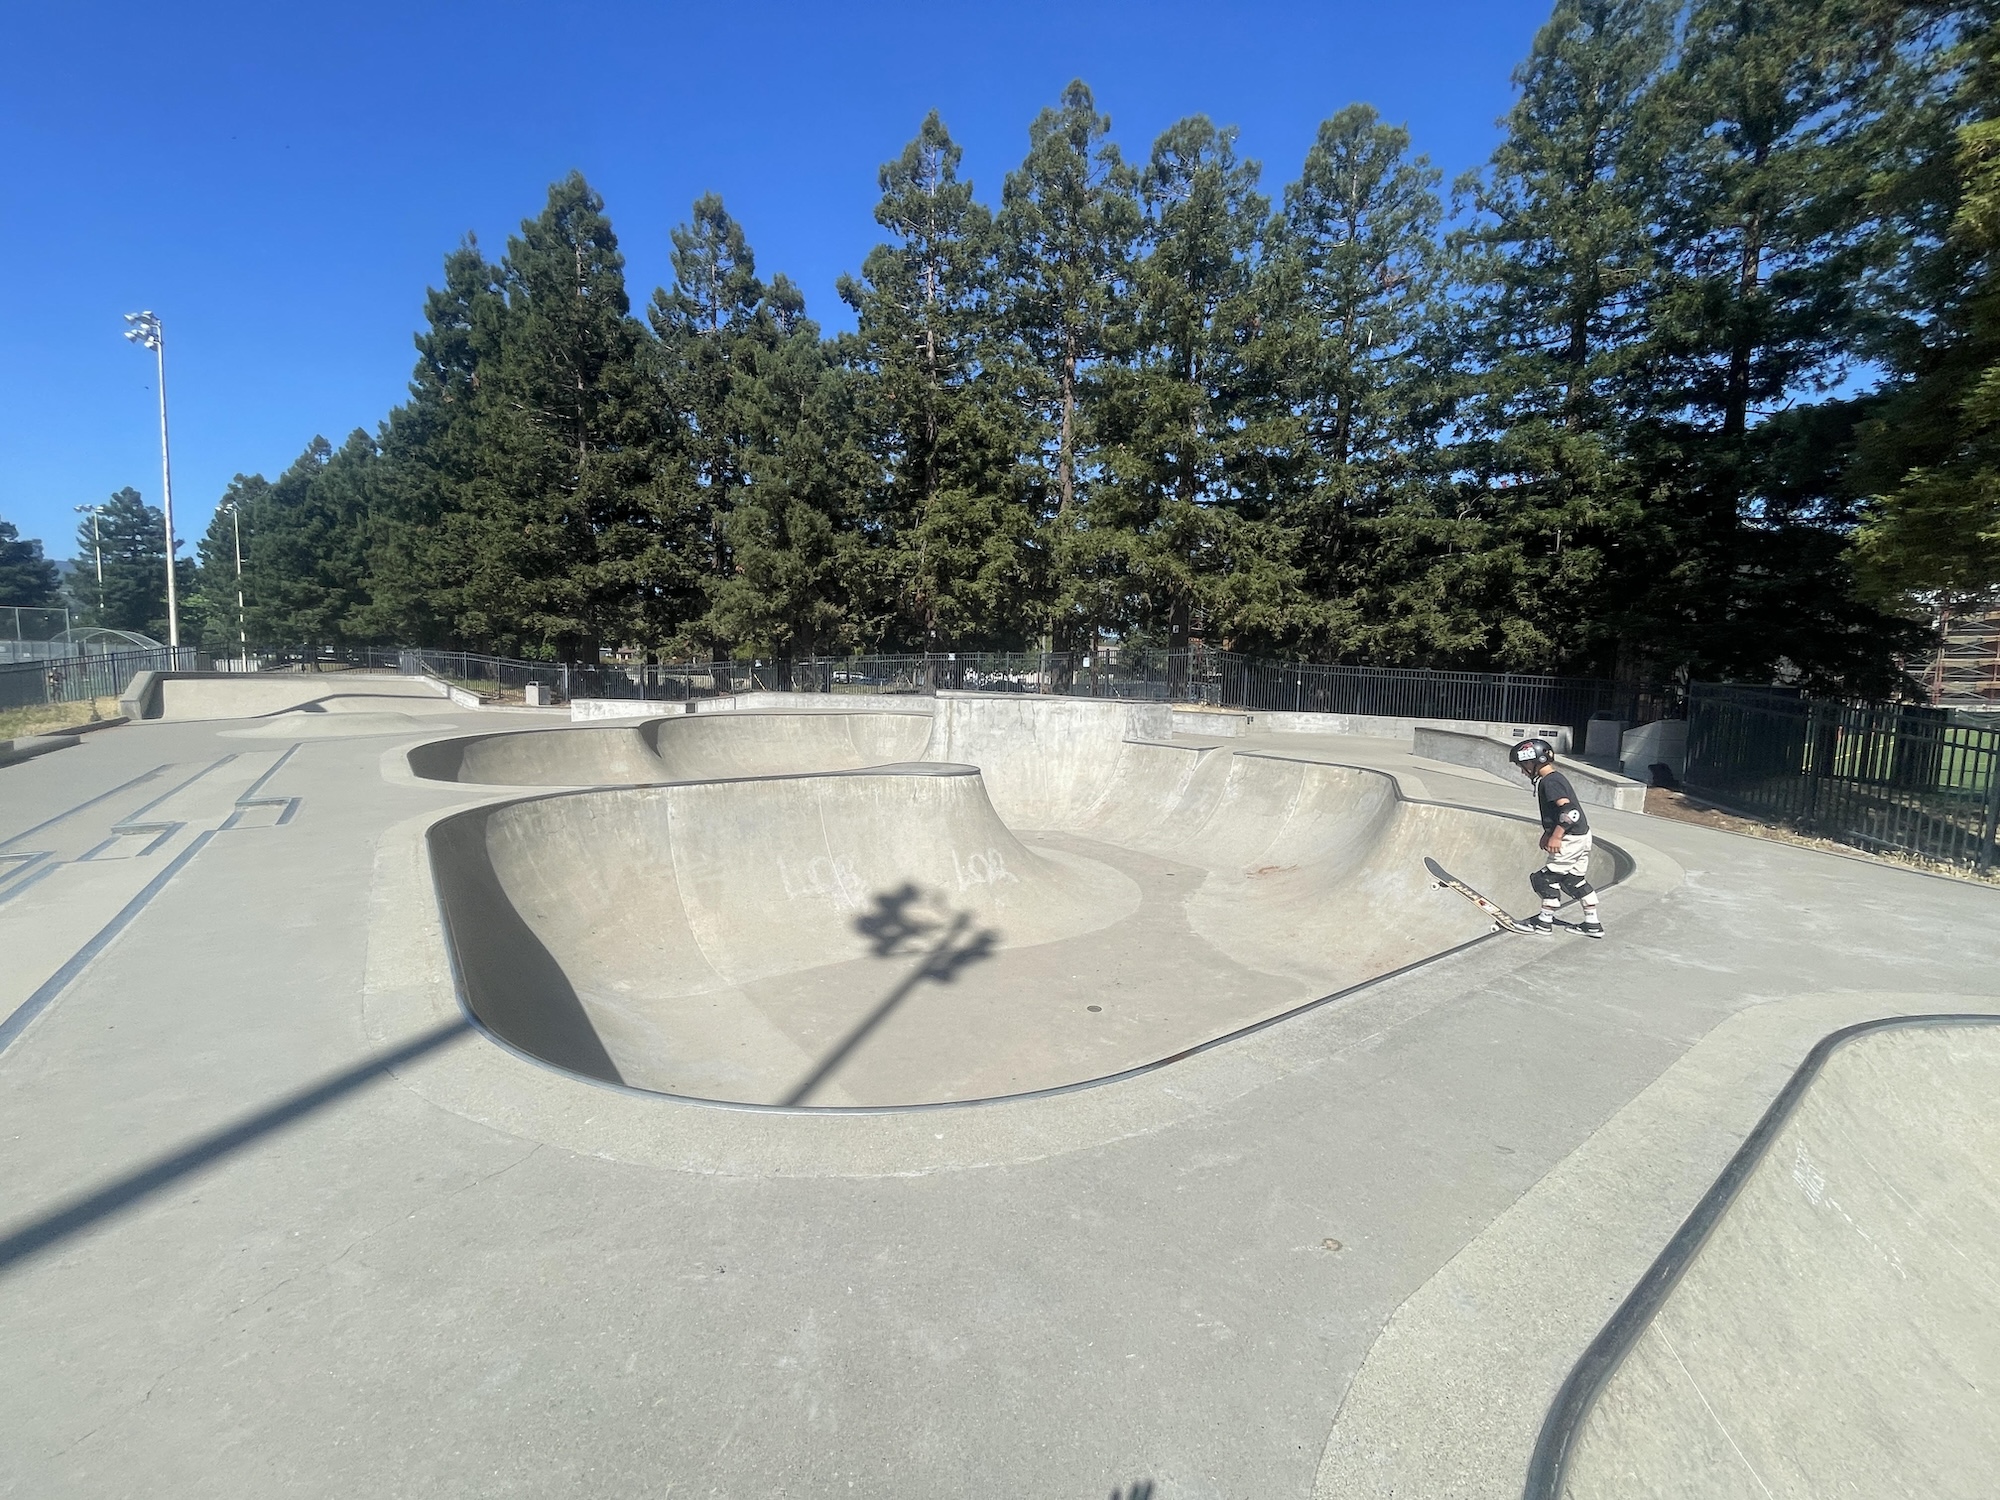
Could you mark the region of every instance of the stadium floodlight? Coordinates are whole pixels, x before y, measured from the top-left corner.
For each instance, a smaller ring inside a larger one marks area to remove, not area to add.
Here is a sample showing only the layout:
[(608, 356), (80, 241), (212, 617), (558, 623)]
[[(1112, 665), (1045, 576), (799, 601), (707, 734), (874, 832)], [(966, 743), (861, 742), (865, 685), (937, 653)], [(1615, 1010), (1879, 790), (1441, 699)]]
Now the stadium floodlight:
[(163, 332), (162, 320), (151, 310), (123, 315), (128, 326), (125, 335), (127, 339), (155, 353), (157, 362), (162, 462), (163, 517), (166, 536), (166, 593), (168, 614), (169, 646), (177, 649), (179, 645), (175, 556), (176, 547), (173, 524)]

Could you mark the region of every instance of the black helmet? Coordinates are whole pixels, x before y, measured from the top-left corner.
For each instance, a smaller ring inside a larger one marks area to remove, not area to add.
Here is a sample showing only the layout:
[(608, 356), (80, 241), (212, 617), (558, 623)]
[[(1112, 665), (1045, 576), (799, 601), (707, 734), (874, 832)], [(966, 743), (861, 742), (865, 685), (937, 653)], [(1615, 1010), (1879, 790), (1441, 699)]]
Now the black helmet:
[(1513, 745), (1510, 754), (1513, 763), (1527, 775), (1532, 778), (1541, 767), (1552, 764), (1555, 759), (1555, 748), (1546, 740), (1539, 738), (1528, 738)]

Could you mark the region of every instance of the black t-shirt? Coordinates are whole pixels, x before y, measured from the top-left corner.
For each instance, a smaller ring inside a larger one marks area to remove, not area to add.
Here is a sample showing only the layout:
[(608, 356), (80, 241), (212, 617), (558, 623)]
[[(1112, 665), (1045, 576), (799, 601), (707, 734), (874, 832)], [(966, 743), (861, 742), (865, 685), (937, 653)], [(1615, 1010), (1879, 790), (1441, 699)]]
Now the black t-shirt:
[(1558, 770), (1552, 770), (1537, 778), (1536, 786), (1542, 825), (1546, 833), (1560, 826), (1565, 835), (1582, 835), (1591, 831), (1581, 803), (1566, 776)]

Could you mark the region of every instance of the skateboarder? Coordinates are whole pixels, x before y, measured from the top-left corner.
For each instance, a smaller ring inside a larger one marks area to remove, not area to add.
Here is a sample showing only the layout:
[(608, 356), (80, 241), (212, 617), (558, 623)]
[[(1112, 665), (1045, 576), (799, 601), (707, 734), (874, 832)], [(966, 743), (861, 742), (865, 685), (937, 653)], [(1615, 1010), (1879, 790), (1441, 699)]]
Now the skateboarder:
[(1577, 929), (1587, 937), (1602, 938), (1605, 932), (1599, 920), (1597, 894), (1587, 878), (1592, 839), (1588, 821), (1570, 780), (1556, 768), (1554, 747), (1544, 739), (1531, 737), (1512, 746), (1511, 757), (1536, 788), (1543, 830), (1540, 847), (1549, 857), (1544, 867), (1530, 875), (1530, 883), (1542, 900), (1539, 912), (1526, 924), (1543, 933), (1554, 932), (1555, 916), (1564, 894), (1581, 901), (1583, 917)]

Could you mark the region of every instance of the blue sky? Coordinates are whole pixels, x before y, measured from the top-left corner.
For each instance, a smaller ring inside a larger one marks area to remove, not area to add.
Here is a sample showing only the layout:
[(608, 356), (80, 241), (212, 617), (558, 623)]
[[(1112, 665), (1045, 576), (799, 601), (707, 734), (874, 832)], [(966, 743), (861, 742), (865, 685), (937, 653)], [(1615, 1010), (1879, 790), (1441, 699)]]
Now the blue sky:
[(604, 196), (624, 249), (635, 307), (670, 274), (668, 232), (702, 191), (719, 191), (747, 229), (762, 272), (787, 271), (829, 327), (845, 321), (832, 287), (875, 243), (876, 173), (935, 106), (965, 149), (965, 170), (989, 202), (1025, 150), (1028, 121), (1074, 76), (1089, 81), (1129, 156), (1185, 113), (1236, 124), (1273, 197), (1296, 172), (1320, 119), (1358, 100), (1403, 123), (1448, 178), (1485, 160), (1511, 96), (1509, 76), (1548, 10), (1548, 0), (1436, 0), (1432, 3), (875, 5), (452, 4), (18, 4), (0, 25), (0, 513), (61, 558), (73, 554), (74, 507), (129, 484), (158, 504), (159, 468), (151, 359), (120, 338), (123, 312), (154, 308), (167, 324), (177, 532), (192, 545), (233, 473), (282, 470), (314, 436), (373, 426), (405, 392), (423, 296), (448, 250), (470, 229), (494, 255), (558, 176), (579, 167)]

